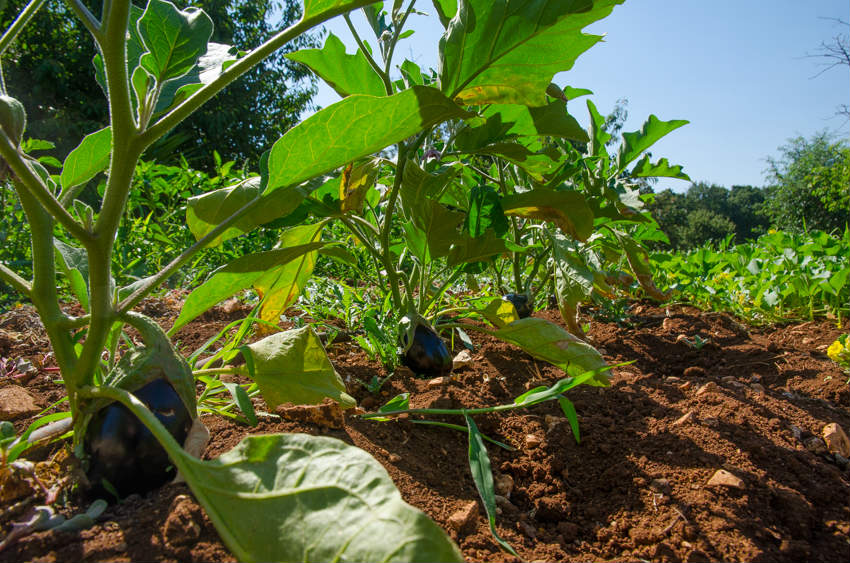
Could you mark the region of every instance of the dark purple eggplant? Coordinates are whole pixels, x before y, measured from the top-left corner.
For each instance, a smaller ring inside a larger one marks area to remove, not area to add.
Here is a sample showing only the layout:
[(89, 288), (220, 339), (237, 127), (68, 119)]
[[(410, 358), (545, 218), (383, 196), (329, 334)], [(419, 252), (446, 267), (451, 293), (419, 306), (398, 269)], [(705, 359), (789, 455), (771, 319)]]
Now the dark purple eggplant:
[(415, 329), (413, 341), (410, 347), (402, 359), (402, 363), (409, 368), (417, 375), (433, 378), (448, 375), (452, 370), (452, 359), (443, 341), (432, 328), (424, 324), (418, 324)]
[[(99, 496), (108, 496), (103, 481), (107, 481), (122, 498), (135, 493), (144, 494), (165, 484), (174, 478), (176, 471), (166, 452), (146, 426), (121, 403), (112, 403), (95, 413), (88, 425), (84, 440), (84, 449), (89, 461), (87, 474), (92, 487), (92, 494)], [(192, 424), (192, 417), (171, 384), (162, 379), (155, 379), (132, 393), (146, 405), (163, 425), (180, 444), (184, 443)]]
[(503, 300), (511, 302), (514, 306), (518, 314), (519, 318), (526, 318), (530, 316), (532, 312), (528, 295), (524, 294), (509, 293), (503, 296)]

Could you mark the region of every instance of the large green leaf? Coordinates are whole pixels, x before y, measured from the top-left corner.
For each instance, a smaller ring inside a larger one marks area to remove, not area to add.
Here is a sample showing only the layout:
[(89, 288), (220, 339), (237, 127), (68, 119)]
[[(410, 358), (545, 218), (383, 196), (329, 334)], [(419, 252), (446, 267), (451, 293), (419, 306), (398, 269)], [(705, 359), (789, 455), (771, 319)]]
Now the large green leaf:
[[(270, 268), (258, 279), (253, 283), (253, 287), (262, 300), (259, 315), (262, 319), (274, 323), (278, 321), (280, 316), (300, 295), (313, 272), (318, 256), (318, 249), (303, 254), (293, 260), (274, 268)], [(319, 241), (325, 222), (299, 226), (286, 230), (280, 237), (279, 246), (283, 248), (298, 247)]]
[(250, 287), (270, 269), (289, 262), (308, 252), (314, 251), (321, 247), (323, 243), (312, 243), (304, 245), (262, 252), (244, 256), (217, 270), (211, 278), (193, 291), (186, 299), (179, 315), (168, 334), (173, 334), (183, 326), (219, 302), (230, 297), (239, 291)]
[(469, 207), (463, 229), (472, 237), (481, 237), (489, 228), (498, 236), (504, 235), (510, 226), (502, 208), (501, 201), (497, 193), (493, 187), (484, 185), (473, 187), (469, 195)]
[(438, 258), (448, 255), (452, 246), (459, 238), (459, 226), (463, 223), (464, 215), (460, 212), (449, 209), (445, 206), (433, 200), (425, 200), (422, 206), (413, 217), (413, 223), (423, 231), (427, 241), (430, 258)]
[(262, 188), (259, 176), (246, 180), (236, 185), (189, 198), (186, 213), (187, 226), (198, 241), (206, 235), (225, 219), (247, 204), (259, 198), (262, 199), (252, 209), (230, 227), (209, 243), (209, 247), (216, 246), (222, 242), (250, 231), (256, 227), (287, 215), (296, 209), (303, 200), (309, 190), (301, 187), (294, 187), (264, 196), (260, 196)]
[(207, 14), (198, 8), (189, 8), (185, 11), (177, 9), (172, 3), (162, 0), (149, 0), (147, 7), (138, 22), (138, 32), (147, 51), (141, 56), (140, 65), (161, 85), (167, 81), (184, 75), (194, 68), (199, 58), (207, 51), (207, 44), (213, 33), (213, 23)]
[(266, 193), (298, 183), (380, 150), (417, 133), (424, 128), (451, 119), (470, 115), (435, 89), (423, 86), (416, 86), (392, 96), (384, 97), (352, 95), (316, 113), (290, 130), (273, 145), (269, 158)]
[(616, 4), (624, 0), (499, 0), (468, 0), (461, 2), (440, 43), (440, 77), (442, 90), (451, 98), (466, 104), (477, 105), (488, 103), (513, 103), (539, 107), (546, 103), (546, 90), (556, 73), (570, 69), (578, 56), (599, 41), (601, 37), (581, 33), (584, 27), (608, 15)]
[(188, 455), (144, 404), (126, 393), (111, 389), (93, 389), (88, 395), (120, 400), (151, 430), (162, 444), (236, 560), (248, 563), (262, 561), (463, 562), (460, 551), (442, 530), (422, 512), (404, 502), (385, 469), (364, 451), (334, 438), (295, 434), (268, 434), (245, 437), (236, 447), (213, 460), (204, 461)]
[(539, 107), (531, 107), (514, 104), (493, 104), (482, 114), (489, 119), (498, 116), (503, 123), (511, 124), (506, 134), (529, 136), (534, 135), (560, 137), (585, 142), (589, 141), (587, 133), (572, 115), (568, 114), (566, 102), (558, 100)]
[(275, 333), (256, 342), (239, 348), (245, 358), (250, 376), (256, 382), (265, 401), (271, 410), (284, 403), (305, 404), (319, 404), (326, 398), (334, 399), (344, 408), (355, 407), (356, 401), (345, 392), (345, 386), (341, 378), (335, 371), (318, 337), (310, 325), (301, 328)]
[(498, 156), (518, 166), (527, 172), (536, 180), (541, 182), (545, 180), (544, 176), (555, 172), (561, 164), (556, 159), (558, 155), (547, 152), (535, 152), (519, 142), (499, 142), (484, 147), (476, 152)]
[[(540, 318), (528, 317), (516, 321), (489, 334), (518, 346), (535, 358), (548, 362), (576, 376), (588, 371), (597, 371), (606, 367), (606, 363), (596, 349), (569, 333), (559, 326)], [(602, 386), (608, 385), (607, 376), (597, 375), (590, 384)]]
[(576, 191), (539, 188), (527, 192), (509, 195), (503, 198), (502, 205), (505, 214), (553, 222), (565, 234), (583, 241), (589, 237), (593, 230), (593, 223), (594, 217), (583, 195)]
[(90, 180), (101, 171), (105, 170), (109, 165), (112, 139), (110, 126), (96, 132), (86, 135), (77, 147), (70, 152), (66, 158), (60, 176), (60, 184), (64, 190), (80, 185)]
[(353, 55), (346, 54), (344, 42), (330, 32), (322, 49), (304, 49), (285, 55), (289, 59), (304, 64), (331, 86), (340, 96), (345, 97), (352, 94), (365, 94), (373, 96), (385, 96), (387, 93), (381, 78), (369, 64), (366, 57), (360, 49)]
[(505, 253), (507, 250), (504, 240), (500, 238), (491, 231), (484, 235), (476, 238), (467, 236), (455, 241), (451, 247), (447, 259), (447, 263), (449, 267), (455, 267), (459, 265), (480, 262)]
[(409, 218), (414, 217), (429, 198), (437, 199), (451, 181), (455, 179), (461, 170), (456, 167), (448, 168), (435, 174), (428, 173), (421, 168), (413, 161), (409, 161), (404, 168), (403, 177), (400, 192), (402, 206), (405, 216)]
[(619, 149), (617, 163), (618, 171), (624, 170), (626, 166), (638, 157), (658, 140), (674, 130), (690, 122), (686, 120), (680, 120), (662, 121), (654, 115), (650, 115), (639, 131), (623, 133), (623, 141)]

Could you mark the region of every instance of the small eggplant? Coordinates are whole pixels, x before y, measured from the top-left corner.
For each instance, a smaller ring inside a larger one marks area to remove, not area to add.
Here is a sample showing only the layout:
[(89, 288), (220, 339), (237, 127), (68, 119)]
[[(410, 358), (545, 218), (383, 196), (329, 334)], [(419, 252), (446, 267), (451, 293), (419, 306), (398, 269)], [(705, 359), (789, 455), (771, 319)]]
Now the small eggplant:
[(520, 319), (521, 318), (525, 318), (530, 316), (532, 312), (529, 302), (529, 298), (527, 294), (519, 294), (511, 293), (503, 296), (503, 300), (511, 302), (514, 306)]
[[(165, 484), (175, 476), (176, 471), (166, 452), (146, 426), (121, 403), (112, 403), (95, 413), (88, 425), (84, 439), (84, 448), (89, 460), (88, 476), (93, 488), (91, 493), (104, 497), (107, 490), (103, 485), (104, 480), (108, 481), (122, 498), (134, 494), (144, 494)], [(155, 379), (134, 392), (135, 396), (145, 404), (178, 442), (183, 445), (192, 424), (192, 417), (171, 384), (163, 379)]]
[(452, 370), (452, 359), (443, 341), (433, 329), (425, 324), (416, 325), (412, 344), (401, 360), (403, 364), (412, 370), (415, 374), (433, 378), (448, 375)]

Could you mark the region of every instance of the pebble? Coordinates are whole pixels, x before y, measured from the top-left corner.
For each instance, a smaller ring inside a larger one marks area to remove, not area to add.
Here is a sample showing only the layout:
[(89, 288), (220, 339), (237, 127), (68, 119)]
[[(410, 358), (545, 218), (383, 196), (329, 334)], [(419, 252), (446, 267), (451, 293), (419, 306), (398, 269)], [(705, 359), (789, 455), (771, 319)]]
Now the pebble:
[(511, 475), (507, 474), (496, 474), (494, 481), (494, 487), (497, 494), (506, 498), (506, 499), (510, 498), (511, 492), (513, 491), (515, 483)]
[(22, 387), (15, 385), (11, 385), (0, 388), (0, 420), (8, 421), (38, 413), (41, 409), (36, 402), (33, 396)]
[(528, 434), (525, 438), (525, 443), (526, 447), (531, 448), (536, 448), (542, 443), (542, 439), (538, 436), (534, 434)]
[(453, 369), (455, 370), (466, 367), (472, 364), (473, 360), (472, 356), (468, 350), (462, 350), (454, 357), (453, 362)]
[(397, 463), (401, 461), (403, 457), (398, 454), (392, 453), (394, 454), (390, 454), (388, 458), (391, 463)]
[(442, 387), (447, 384), (451, 377), (438, 377), (428, 381), (427, 386), (429, 389), (433, 389)]
[(673, 426), (679, 426), (690, 422), (694, 419), (695, 415), (694, 411), (689, 411), (679, 418), (673, 423)]
[(719, 389), (718, 385), (714, 382), (710, 381), (701, 386), (697, 392), (697, 396), (702, 396), (706, 394), (715, 392)]
[(684, 391), (691, 388), (692, 387), (692, 383), (690, 381), (686, 381), (678, 386), (680, 390)]
[(850, 458), (850, 440), (844, 430), (836, 423), (830, 423), (825, 426), (822, 431), (823, 440), (825, 441), (827, 449), (832, 453), (838, 454), (845, 458)]
[(662, 327), (664, 331), (670, 331), (672, 327), (673, 323), (672, 319), (668, 318), (665, 318), (662, 322)]
[(703, 367), (697, 366), (690, 366), (684, 370), (683, 375), (686, 377), (705, 377), (706, 373)]
[(544, 417), (544, 422), (547, 427), (547, 431), (550, 431), (560, 424), (565, 421), (565, 418), (546, 414)]
[(651, 481), (649, 486), (653, 491), (657, 493), (668, 494), (671, 490), (670, 484), (668, 479), (662, 478), (656, 478)]
[(744, 487), (744, 482), (738, 477), (728, 471), (719, 468), (712, 476), (707, 483), (707, 486), (712, 487), (725, 487), (743, 489)]
[(449, 518), (448, 521), (449, 526), (457, 532), (461, 532), (473, 528), (477, 522), (478, 518), (478, 501), (471, 501), (452, 514)]

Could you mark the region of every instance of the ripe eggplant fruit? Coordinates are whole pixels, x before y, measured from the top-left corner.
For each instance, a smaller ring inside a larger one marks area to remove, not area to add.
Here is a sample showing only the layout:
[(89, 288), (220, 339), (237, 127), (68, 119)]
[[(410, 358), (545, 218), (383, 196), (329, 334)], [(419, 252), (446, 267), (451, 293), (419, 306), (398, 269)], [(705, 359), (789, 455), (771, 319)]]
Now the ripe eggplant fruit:
[(443, 341), (432, 328), (424, 324), (418, 324), (415, 329), (412, 343), (402, 359), (402, 363), (416, 374), (431, 378), (443, 376), (450, 374), (452, 370), (452, 359)]
[[(88, 425), (84, 440), (84, 449), (89, 459), (88, 478), (92, 485), (92, 494), (99, 496), (109, 496), (102, 480), (107, 480), (122, 498), (134, 493), (143, 494), (162, 486), (175, 477), (176, 471), (166, 452), (146, 426), (121, 403), (112, 403), (95, 413)], [(171, 384), (163, 379), (155, 379), (132, 393), (146, 405), (177, 441), (182, 445), (187, 437), (192, 424), (192, 417)]]
[(512, 303), (517, 311), (519, 318), (526, 318), (530, 316), (532, 312), (528, 295), (524, 294), (519, 294), (511, 293), (503, 296), (503, 299)]

